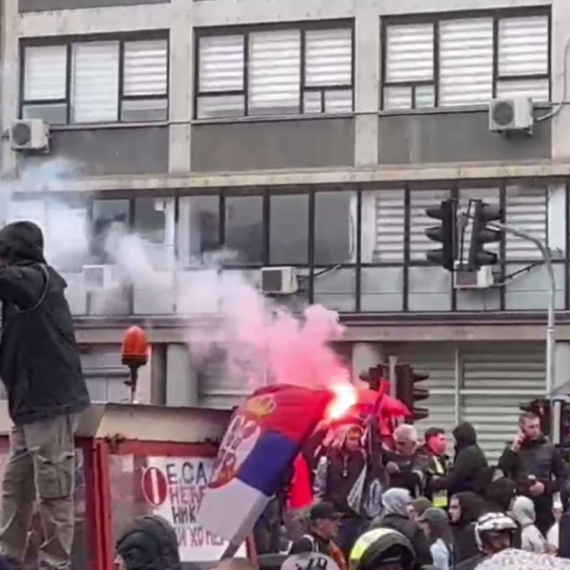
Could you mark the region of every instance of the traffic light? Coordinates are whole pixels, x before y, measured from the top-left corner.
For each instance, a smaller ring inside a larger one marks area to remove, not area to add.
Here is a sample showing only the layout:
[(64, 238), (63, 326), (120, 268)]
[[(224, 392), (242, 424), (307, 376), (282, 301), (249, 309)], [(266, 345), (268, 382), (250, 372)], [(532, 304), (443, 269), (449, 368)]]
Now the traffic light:
[(380, 364), (374, 367), (370, 367), (367, 372), (364, 372), (359, 375), (360, 380), (367, 383), (370, 389), (375, 391), (379, 391), (382, 380), (387, 380), (389, 377), (389, 369), (388, 365), (384, 364)]
[(473, 222), (468, 261), (468, 267), (472, 270), (477, 270), (484, 266), (497, 264), (498, 259), (497, 255), (484, 249), (485, 244), (500, 242), (502, 235), (502, 231), (487, 228), (487, 224), (494, 221), (502, 220), (503, 216), (503, 210), (498, 206), (490, 205), (480, 200), (474, 200), (475, 206), (473, 217)]
[(442, 201), (438, 207), (432, 207), (425, 210), (427, 216), (434, 219), (441, 220), (441, 225), (429, 227), (425, 231), (426, 236), (431, 240), (442, 244), (442, 247), (434, 250), (429, 250), (426, 255), (427, 260), (432, 263), (443, 267), (449, 271), (453, 271), (455, 259), (457, 258), (457, 241), (456, 237), (457, 207), (457, 200), (451, 200)]
[(416, 403), (425, 400), (429, 398), (429, 388), (418, 387), (417, 384), (425, 381), (429, 378), (429, 374), (414, 371), (410, 365), (406, 364), (399, 364), (396, 368), (396, 397), (406, 405), (412, 412), (413, 421), (426, 420), (429, 416), (429, 409), (421, 407), (416, 407)]

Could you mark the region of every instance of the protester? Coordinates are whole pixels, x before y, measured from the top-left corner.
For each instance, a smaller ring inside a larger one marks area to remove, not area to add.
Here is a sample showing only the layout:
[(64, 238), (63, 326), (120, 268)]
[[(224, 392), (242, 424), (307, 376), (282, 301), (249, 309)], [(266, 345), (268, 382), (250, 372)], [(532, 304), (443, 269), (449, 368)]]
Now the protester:
[(398, 531), (387, 528), (378, 528), (367, 532), (358, 539), (350, 553), (350, 570), (414, 570), (418, 569), (414, 548), (408, 539)]
[(416, 557), (417, 565), (423, 566), (432, 564), (432, 558), (427, 540), (423, 532), (417, 523), (413, 521), (409, 518), (409, 510), (411, 502), (411, 497), (408, 489), (395, 488), (387, 490), (383, 496), (383, 514), (379, 519), (374, 521), (373, 528), (391, 528), (401, 533), (409, 540), (413, 547)]
[(562, 485), (560, 491), (560, 498), (562, 505), (562, 513), (559, 524), (559, 534), (558, 541), (559, 539), (558, 556), (562, 558), (570, 559), (570, 481), (566, 480)]
[(448, 498), (446, 489), (440, 489), (436, 491), (432, 489), (432, 480), (443, 477), (448, 474), (451, 465), (450, 459), (446, 453), (447, 447), (447, 440), (445, 430), (435, 427), (427, 429), (424, 435), (425, 443), (420, 450), (421, 453), (425, 453), (428, 458), (426, 489), (426, 496), (431, 499), (435, 507), (443, 508), (447, 508), (448, 504)]
[(488, 464), (485, 455), (478, 445), (476, 432), (471, 424), (465, 422), (458, 425), (452, 432), (455, 439), (455, 456), (453, 466), (447, 475), (440, 477), (432, 477), (431, 488), (432, 492), (447, 490), (449, 496), (465, 491), (478, 492), (482, 478), (488, 469)]
[(181, 563), (178, 548), (178, 541), (176, 533), (171, 524), (160, 516), (144, 516), (136, 519), (122, 533), (116, 544), (116, 556), (115, 563), (117, 570), (181, 570)]
[(421, 496), (424, 492), (429, 459), (425, 454), (420, 452), (418, 448), (418, 435), (415, 427), (407, 424), (402, 424), (396, 428), (393, 435), (395, 450), (394, 452), (390, 451), (385, 452), (384, 460), (389, 477), (389, 486), (393, 488), (403, 488), (408, 490), (413, 498)]
[(449, 510), (449, 514), (454, 541), (454, 557), (456, 564), (463, 562), (477, 556), (479, 552), (475, 536), (475, 524), (480, 515), (483, 508), (483, 501), (481, 497), (471, 491), (465, 491), (452, 496), (450, 501)]
[(357, 510), (350, 505), (348, 499), (350, 494), (367, 464), (364, 450), (362, 446), (363, 431), (361, 427), (356, 425), (351, 425), (342, 432), (336, 443), (329, 448), (326, 455), (319, 462), (315, 479), (315, 499), (331, 502), (341, 517), (339, 527), (338, 544), (347, 557), (356, 540), (368, 523)]
[(541, 431), (540, 418), (533, 413), (527, 412), (519, 417), (519, 432), (515, 439), (504, 451), (499, 462), (499, 468), (516, 483), (518, 492), (531, 498), (535, 504), (536, 516), (536, 525), (543, 534), (547, 532), (554, 522), (552, 511), (552, 499), (566, 476), (566, 468), (555, 447), (547, 441)]
[(512, 515), (515, 520), (521, 526), (521, 549), (532, 552), (541, 553), (546, 552), (546, 540), (535, 524), (536, 515), (534, 505), (530, 498), (522, 496), (518, 496), (514, 501), (512, 508)]
[(511, 510), (512, 503), (516, 495), (516, 485), (512, 480), (505, 477), (502, 477), (489, 483), (484, 492), (485, 506), (486, 512), (502, 512), (507, 513)]
[(299, 539), (294, 542), (290, 550), (290, 554), (296, 554), (306, 552), (318, 552), (331, 557), (337, 564), (340, 570), (346, 570), (346, 561), (344, 555), (333, 539), (337, 538), (339, 527), (339, 514), (332, 504), (325, 502), (321, 502), (313, 506), (309, 514), (309, 529), (307, 533)]
[(552, 509), (555, 522), (549, 530), (546, 536), (547, 547), (549, 552), (553, 553), (557, 553), (559, 548), (560, 519), (564, 511), (561, 499), (560, 494), (556, 494), (553, 499), (553, 507)]
[(484, 556), (491, 556), (506, 549), (513, 547), (514, 536), (517, 527), (515, 521), (509, 516), (503, 513), (488, 513), (481, 515), (477, 521), (475, 527), (475, 535), (480, 553)]
[(421, 496), (413, 500), (410, 505), (409, 514), (410, 519), (416, 521), (418, 517), (422, 515), (427, 509), (433, 507), (433, 504), (425, 497)]
[(439, 508), (428, 508), (417, 521), (424, 532), (430, 544), (430, 550), (432, 557), (435, 570), (448, 570), (454, 567), (454, 552), (453, 537), (446, 511)]
[(66, 568), (70, 562), (74, 528), (75, 447), (74, 438), (79, 413), (91, 404), (81, 369), (80, 357), (74, 334), (71, 312), (64, 295), (66, 282), (45, 260), (43, 252), (43, 235), (41, 229), (31, 222), (23, 221), (7, 225), (0, 232), (0, 300), (2, 304), (2, 328), (0, 340), (0, 376), (6, 388), (9, 413), (14, 425), (10, 435), (10, 452), (4, 471), (0, 512), (0, 551), (21, 561), (25, 550), (28, 526), (35, 497), (38, 501), (45, 540), (38, 551), (40, 564), (49, 568)]

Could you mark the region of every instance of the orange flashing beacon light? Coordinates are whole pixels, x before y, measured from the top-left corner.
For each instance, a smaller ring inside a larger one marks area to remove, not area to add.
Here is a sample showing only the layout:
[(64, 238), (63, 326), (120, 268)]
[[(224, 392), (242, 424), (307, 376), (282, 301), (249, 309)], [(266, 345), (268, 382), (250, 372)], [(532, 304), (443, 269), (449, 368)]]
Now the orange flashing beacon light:
[(149, 349), (147, 337), (143, 329), (138, 326), (132, 326), (127, 329), (123, 338), (122, 349), (122, 363), (130, 368), (130, 379), (124, 383), (131, 388), (131, 403), (134, 403), (138, 377), (138, 369), (147, 364)]

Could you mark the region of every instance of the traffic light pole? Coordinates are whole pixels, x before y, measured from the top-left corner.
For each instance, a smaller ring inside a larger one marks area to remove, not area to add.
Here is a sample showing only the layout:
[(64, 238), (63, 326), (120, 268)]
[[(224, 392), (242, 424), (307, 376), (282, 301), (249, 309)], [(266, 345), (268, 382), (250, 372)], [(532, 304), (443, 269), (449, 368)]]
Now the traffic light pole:
[(489, 227), (494, 227), (528, 241), (534, 243), (541, 253), (547, 270), (549, 282), (549, 299), (547, 323), (546, 348), (546, 397), (550, 402), (553, 398), (555, 376), (555, 303), (556, 285), (550, 252), (544, 243), (535, 237), (521, 230), (499, 222), (494, 221), (489, 223)]

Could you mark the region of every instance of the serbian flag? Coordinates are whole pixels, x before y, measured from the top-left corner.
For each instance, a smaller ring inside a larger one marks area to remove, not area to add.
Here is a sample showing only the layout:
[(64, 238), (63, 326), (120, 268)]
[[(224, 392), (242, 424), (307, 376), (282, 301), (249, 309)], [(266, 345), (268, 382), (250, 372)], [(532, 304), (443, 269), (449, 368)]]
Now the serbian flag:
[(286, 482), (285, 478), (306, 439), (310, 436), (334, 397), (332, 392), (325, 390), (316, 390), (290, 385), (274, 385), (255, 391), (236, 411), (222, 441), (209, 485), (204, 494), (197, 517), (198, 523), (212, 533), (230, 541), (230, 546), (239, 547), (250, 533), (256, 521), (273, 495), (279, 491)]

